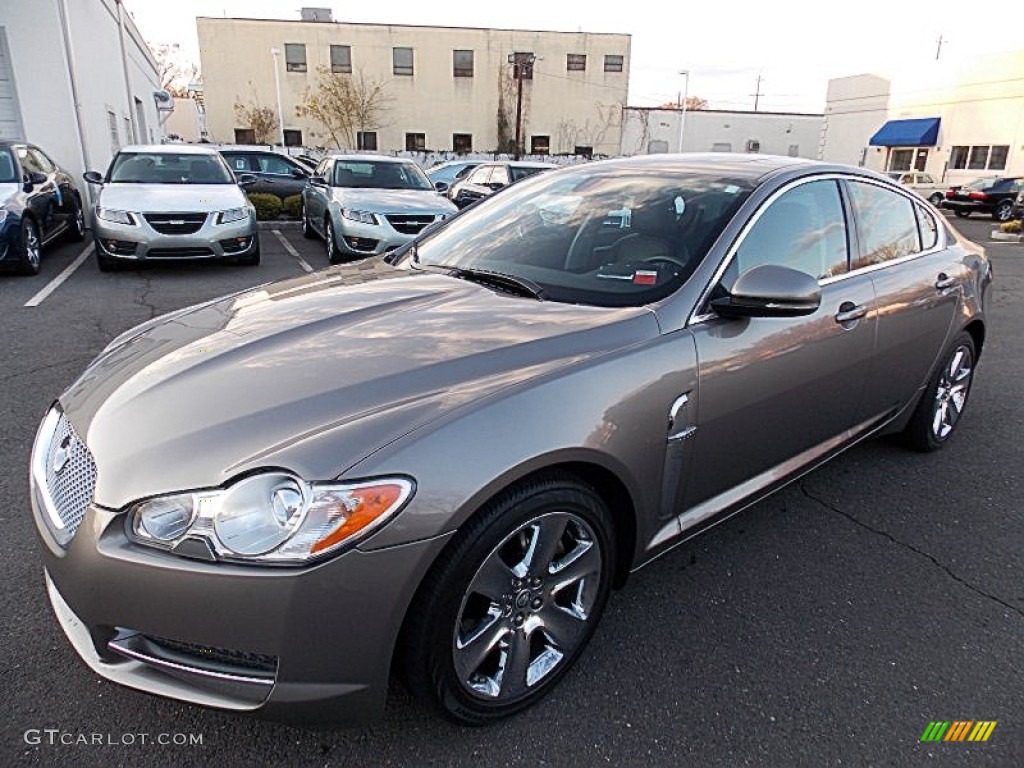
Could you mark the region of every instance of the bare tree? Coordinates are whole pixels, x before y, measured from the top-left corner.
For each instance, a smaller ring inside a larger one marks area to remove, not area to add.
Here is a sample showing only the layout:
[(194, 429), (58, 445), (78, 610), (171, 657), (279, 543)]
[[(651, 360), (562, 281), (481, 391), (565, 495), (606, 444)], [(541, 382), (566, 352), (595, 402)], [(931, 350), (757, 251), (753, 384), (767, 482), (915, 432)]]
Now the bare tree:
[(311, 119), (319, 123), (337, 148), (355, 146), (358, 132), (376, 130), (384, 126), (384, 118), (391, 108), (392, 97), (388, 94), (382, 81), (366, 78), (361, 69), (352, 74), (333, 72), (330, 67), (322, 66), (317, 68), (318, 79), (315, 87), (306, 89), (302, 102), (296, 108), (296, 116)]
[(234, 104), (234, 110), (239, 123), (243, 126), (247, 126), (253, 130), (255, 142), (259, 144), (271, 144), (277, 137), (277, 131), (280, 125), (275, 109), (262, 105), (253, 86), (253, 95), (249, 102), (245, 103), (238, 101)]
[[(697, 111), (709, 109), (707, 100), (697, 96), (687, 96), (685, 102), (687, 111)], [(680, 104), (678, 100), (659, 105), (658, 109), (671, 110), (680, 110)]]
[(607, 133), (614, 128), (621, 128), (623, 116), (623, 107), (622, 103), (602, 104), (598, 103), (597, 108), (597, 119), (592, 121), (589, 117), (581, 124), (572, 119), (564, 119), (557, 124), (556, 129), (559, 145), (569, 152), (577, 146), (588, 146), (595, 148), (604, 143)]

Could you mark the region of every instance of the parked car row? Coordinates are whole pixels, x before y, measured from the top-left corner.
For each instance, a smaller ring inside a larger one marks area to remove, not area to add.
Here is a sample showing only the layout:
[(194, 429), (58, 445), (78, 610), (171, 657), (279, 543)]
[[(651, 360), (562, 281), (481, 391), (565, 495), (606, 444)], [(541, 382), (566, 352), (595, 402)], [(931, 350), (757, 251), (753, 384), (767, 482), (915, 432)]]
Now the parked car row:
[(989, 214), (995, 221), (1004, 222), (1022, 215), (1019, 209), (1015, 210), (1015, 202), (1024, 190), (1021, 177), (990, 177), (978, 179), (968, 184), (948, 187), (937, 182), (930, 174), (913, 171), (895, 171), (887, 173), (890, 178), (915, 192), (937, 206), (951, 210), (959, 217), (967, 217), (974, 213)]

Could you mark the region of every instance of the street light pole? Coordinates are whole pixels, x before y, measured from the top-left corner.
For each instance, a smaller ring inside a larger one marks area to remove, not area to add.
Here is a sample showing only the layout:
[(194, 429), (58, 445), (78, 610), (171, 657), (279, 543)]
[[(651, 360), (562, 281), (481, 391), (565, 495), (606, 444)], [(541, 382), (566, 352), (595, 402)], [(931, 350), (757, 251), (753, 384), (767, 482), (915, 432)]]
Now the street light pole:
[(686, 109), (686, 102), (688, 97), (689, 75), (689, 70), (682, 70), (679, 74), (685, 76), (683, 96), (680, 101), (679, 132), (678, 133), (678, 152), (682, 154), (684, 125)]
[(282, 51), (278, 48), (272, 47), (270, 51), (273, 57), (274, 63), (274, 73), (277, 111), (279, 122), (279, 133), (280, 145), (284, 148), (284, 125), (281, 96), (280, 80), (279, 75), (279, 57)]

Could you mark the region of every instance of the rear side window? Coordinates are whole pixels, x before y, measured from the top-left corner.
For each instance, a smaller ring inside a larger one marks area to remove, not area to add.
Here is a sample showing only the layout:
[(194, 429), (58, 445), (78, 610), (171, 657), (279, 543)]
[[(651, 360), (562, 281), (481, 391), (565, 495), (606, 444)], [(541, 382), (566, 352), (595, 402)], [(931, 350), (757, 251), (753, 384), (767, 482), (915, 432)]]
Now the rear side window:
[(474, 184), (486, 184), (490, 176), (493, 166), (484, 166), (477, 169), (468, 180), (469, 183)]
[(920, 251), (917, 219), (914, 210), (915, 204), (908, 198), (882, 187), (862, 182), (850, 181), (849, 186), (853, 205), (858, 221), (861, 245), (861, 251), (853, 261), (852, 268), (857, 269), (898, 259)]
[(736, 277), (753, 267), (766, 264), (784, 266), (804, 272), (818, 279), (832, 277), (846, 272), (848, 263), (847, 230), (837, 183), (831, 179), (806, 183), (790, 189), (769, 205), (744, 238), (723, 280), (725, 286), (731, 286)]
[(225, 155), (225, 159), (233, 172), (237, 173), (242, 172), (246, 172), (250, 170), (250, 165), (247, 156), (243, 155)]

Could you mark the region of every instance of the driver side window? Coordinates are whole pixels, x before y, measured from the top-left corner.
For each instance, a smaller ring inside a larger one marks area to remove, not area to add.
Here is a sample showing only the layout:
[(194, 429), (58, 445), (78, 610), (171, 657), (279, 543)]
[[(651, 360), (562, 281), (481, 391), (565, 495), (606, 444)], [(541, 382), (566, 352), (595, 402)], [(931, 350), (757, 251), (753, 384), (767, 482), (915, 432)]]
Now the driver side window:
[(837, 182), (833, 180), (822, 180), (802, 184), (789, 190), (770, 204), (746, 235), (736, 252), (722, 280), (724, 287), (729, 288), (738, 276), (756, 266), (767, 264), (783, 266), (802, 271), (819, 280), (846, 273), (848, 269), (847, 229)]

